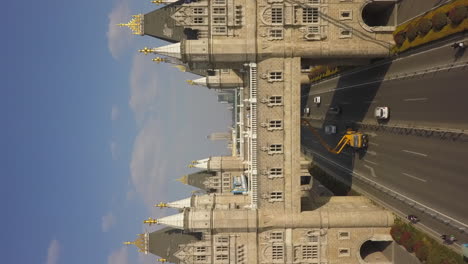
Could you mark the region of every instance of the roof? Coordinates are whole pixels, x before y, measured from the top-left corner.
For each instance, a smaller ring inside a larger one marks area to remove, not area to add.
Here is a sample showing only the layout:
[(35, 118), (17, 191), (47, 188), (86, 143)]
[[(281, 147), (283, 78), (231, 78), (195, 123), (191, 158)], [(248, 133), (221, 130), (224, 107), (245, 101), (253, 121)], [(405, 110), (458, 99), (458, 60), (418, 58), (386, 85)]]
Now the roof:
[(204, 170), (198, 172), (186, 175), (180, 179), (178, 180), (182, 182), (182, 183), (190, 185), (206, 191), (209, 191), (210, 189), (206, 187), (203, 183), (208, 180), (208, 178), (215, 176), (216, 176), (216, 172), (215, 172)]
[(149, 252), (162, 258), (164, 258), (173, 263), (179, 263), (179, 259), (173, 255), (179, 250), (179, 245), (187, 244), (192, 241), (201, 239), (201, 233), (187, 233), (182, 230), (169, 227), (167, 227), (156, 231), (149, 234)]
[(173, 43), (179, 42), (183, 39), (187, 39), (185, 32), (183, 27), (176, 25), (176, 21), (170, 17), (173, 15), (183, 2), (183, 0), (170, 4), (162, 7), (144, 15), (144, 35), (146, 35), (161, 39)]

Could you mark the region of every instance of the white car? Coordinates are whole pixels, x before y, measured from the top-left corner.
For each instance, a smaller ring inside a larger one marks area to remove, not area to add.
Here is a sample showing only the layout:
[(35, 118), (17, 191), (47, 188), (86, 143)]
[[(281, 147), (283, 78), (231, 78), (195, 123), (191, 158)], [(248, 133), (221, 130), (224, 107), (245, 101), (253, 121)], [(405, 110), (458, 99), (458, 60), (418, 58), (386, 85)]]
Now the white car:
[(315, 98), (314, 96), (313, 102), (316, 104), (320, 104), (321, 100), (321, 97), (320, 96), (316, 96)]
[(308, 107), (304, 108), (304, 115), (307, 115), (307, 117), (310, 113), (310, 109), (311, 108)]
[(376, 107), (375, 110), (374, 114), (377, 119), (388, 119), (389, 115), (389, 108), (387, 107)]
[(327, 125), (326, 127), (325, 125), (324, 131), (325, 129), (325, 134), (329, 135), (331, 134), (335, 134), (336, 132), (336, 126), (334, 125)]

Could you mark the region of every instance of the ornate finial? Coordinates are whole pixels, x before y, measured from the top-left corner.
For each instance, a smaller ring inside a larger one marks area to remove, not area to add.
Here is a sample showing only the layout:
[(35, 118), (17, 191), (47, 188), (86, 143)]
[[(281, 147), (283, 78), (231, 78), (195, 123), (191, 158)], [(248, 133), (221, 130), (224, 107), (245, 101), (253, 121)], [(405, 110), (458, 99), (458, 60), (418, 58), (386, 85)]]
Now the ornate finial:
[(148, 47), (144, 47), (144, 48), (139, 50), (140, 53), (144, 53), (146, 55), (149, 53), (153, 53), (153, 49), (149, 49)]
[(167, 259), (162, 258), (158, 258), (160, 259), (156, 260), (162, 263), (168, 262), (167, 261)]
[(184, 176), (176, 180), (184, 184), (188, 184), (188, 175), (184, 175)]
[(174, 65), (173, 67), (177, 68), (178, 69), (182, 72), (186, 72), (186, 70), (187, 70), (185, 66), (181, 65)]
[(157, 4), (160, 5), (158, 4), (163, 4), (164, 3), (163, 0), (154, 0), (152, 1), (150, 2), (152, 3)]
[[(195, 164), (199, 162), (196, 160), (194, 160), (190, 163)], [(193, 81), (192, 80), (192, 82), (193, 82)]]
[(134, 245), (138, 248), (138, 252), (144, 252), (146, 255), (148, 252), (148, 234), (138, 234), (137, 238), (136, 240), (132, 242), (128, 241), (123, 243), (125, 245)]
[[(194, 85), (194, 81), (192, 80), (186, 80), (186, 82), (190, 85)], [(192, 163), (194, 163), (193, 160)]]
[(134, 242), (127, 241), (122, 244), (126, 245), (130, 245), (136, 243)]
[(188, 167), (189, 168), (193, 168), (196, 167), (192, 164), (189, 164)]
[(158, 220), (157, 219), (153, 219), (150, 217), (149, 216), (148, 220), (144, 220), (143, 223), (149, 224), (151, 226), (153, 224), (158, 224)]
[(157, 62), (159, 64), (161, 62), (167, 62), (167, 59), (159, 57), (155, 57), (157, 58), (153, 58), (152, 61)]
[(168, 206), (167, 203), (164, 203), (160, 202), (160, 203), (153, 206), (157, 207), (162, 208), (164, 207), (167, 207)]
[(128, 23), (124, 23), (116, 24), (121, 27), (126, 27), (130, 28), (135, 35), (144, 35), (143, 24), (143, 19), (144, 19), (143, 15), (139, 14), (140, 15), (135, 15), (131, 16), (133, 17)]

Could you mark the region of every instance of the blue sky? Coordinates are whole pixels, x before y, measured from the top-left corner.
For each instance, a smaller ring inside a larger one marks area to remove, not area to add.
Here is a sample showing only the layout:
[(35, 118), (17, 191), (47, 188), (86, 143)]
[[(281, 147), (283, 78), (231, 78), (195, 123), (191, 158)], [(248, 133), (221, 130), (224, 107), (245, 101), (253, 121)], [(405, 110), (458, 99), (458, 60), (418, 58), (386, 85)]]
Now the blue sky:
[(44, 263), (48, 264), (101, 263), (154, 263), (155, 258), (138, 255), (135, 248), (122, 247), (122, 241), (132, 239), (145, 228), (140, 221), (149, 216), (156, 217), (174, 213), (169, 210), (152, 209), (150, 204), (188, 197), (192, 189), (173, 180), (192, 171), (186, 166), (191, 160), (228, 152), (223, 142), (213, 143), (204, 138), (211, 132), (225, 131), (230, 124), (229, 113), (225, 106), (216, 102), (216, 93), (205, 88), (188, 86), (184, 80), (195, 78), (168, 65), (151, 63), (151, 56), (137, 55), (136, 50), (145, 46), (160, 46), (166, 43), (150, 37), (134, 36), (127, 30), (114, 27), (115, 22), (127, 22), (132, 14), (148, 12), (158, 7), (146, 1), (125, 0), (77, 1), (46, 0), (42, 1), (8, 1), (4, 3), (4, 39), (0, 42), (2, 55), (1, 68), (2, 79), (1, 114), (1, 190), (0, 195), (3, 211), (0, 223), (4, 230), (0, 239), (3, 263)]

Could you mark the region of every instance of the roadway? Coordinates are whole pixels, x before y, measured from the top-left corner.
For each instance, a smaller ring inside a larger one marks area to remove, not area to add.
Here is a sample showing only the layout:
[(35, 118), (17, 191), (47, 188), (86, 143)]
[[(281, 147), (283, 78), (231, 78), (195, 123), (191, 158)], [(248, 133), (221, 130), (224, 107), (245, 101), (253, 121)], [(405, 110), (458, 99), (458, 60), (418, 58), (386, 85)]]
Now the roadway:
[[(462, 132), (468, 128), (468, 117), (465, 106), (468, 95), (468, 79), (467, 54), (455, 51), (447, 45), (406, 56), (399, 57), (391, 61), (384, 61), (350, 73), (312, 85), (307, 93), (302, 95), (302, 106), (310, 108), (310, 119), (313, 126), (321, 129), (324, 125), (333, 124), (337, 126), (337, 135), (322, 135), (330, 145), (336, 144), (346, 128), (354, 123), (360, 123), (384, 126), (407, 126), (436, 128), (442, 130)], [(368, 130), (365, 126), (361, 131), (370, 135), (370, 142), (366, 151), (355, 152), (348, 148), (343, 154), (335, 155), (327, 152), (305, 127), (302, 131), (302, 146), (312, 154), (315, 163), (351, 181), (355, 180), (354, 175), (358, 174), (424, 205), (468, 228), (468, 207), (466, 203), (468, 183), (468, 141), (398, 134), (388, 130)], [(380, 123), (372, 116), (376, 106), (388, 106), (390, 110), (390, 120)], [(428, 218), (426, 223), (439, 232), (451, 232), (468, 241), (466, 234), (451, 231)], [(329, 113), (328, 108), (338, 106), (343, 110), (338, 116)], [(406, 213), (411, 213), (413, 209), (397, 204), (397, 209)], [(314, 96), (321, 96), (321, 104), (318, 106), (313, 103)]]

